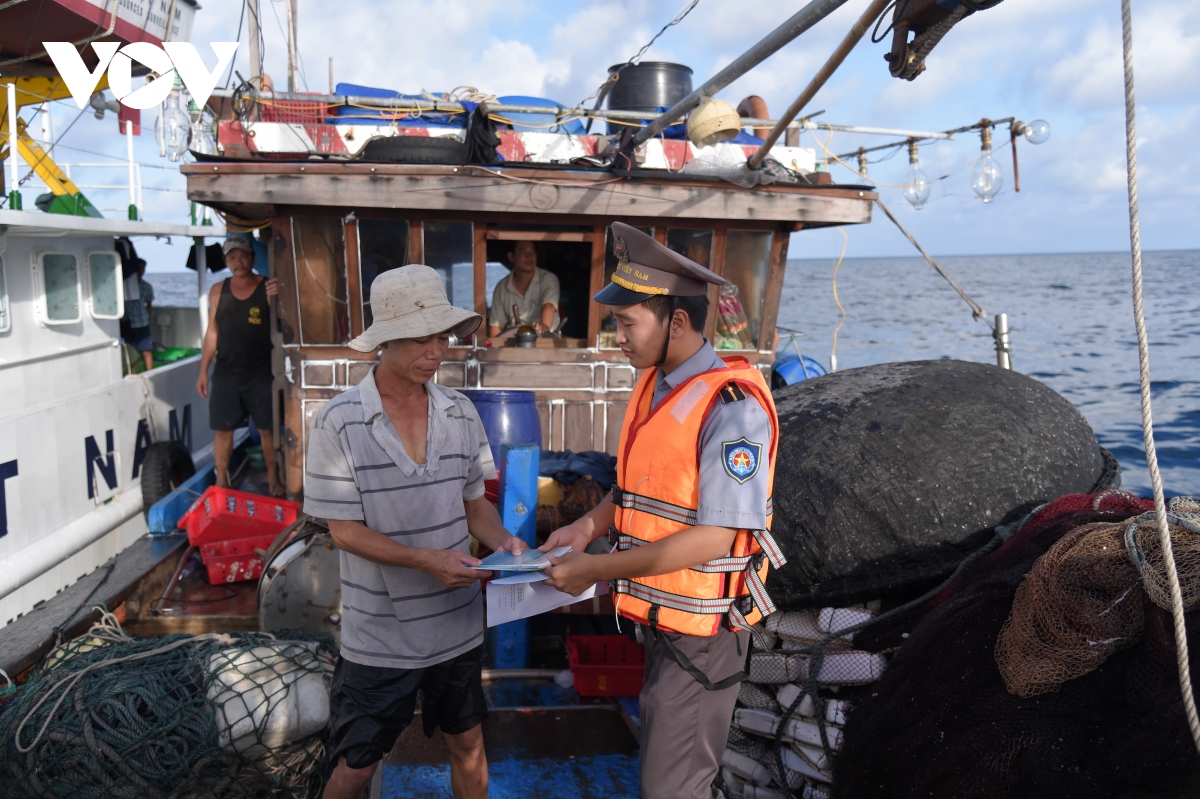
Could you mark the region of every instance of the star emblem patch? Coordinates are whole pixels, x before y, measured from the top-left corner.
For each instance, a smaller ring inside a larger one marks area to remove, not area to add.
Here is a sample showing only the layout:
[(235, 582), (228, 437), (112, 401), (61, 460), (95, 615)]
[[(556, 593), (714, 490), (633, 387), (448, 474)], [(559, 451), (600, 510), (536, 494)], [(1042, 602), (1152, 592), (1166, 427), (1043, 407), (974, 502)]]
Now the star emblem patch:
[(629, 260), (629, 250), (627, 244), (621, 236), (614, 236), (613, 253), (620, 263), (624, 264), (628, 264)]
[(759, 467), (762, 445), (749, 441), (744, 437), (735, 441), (723, 442), (722, 447), (722, 462), (727, 473), (739, 484), (743, 484), (755, 476)]

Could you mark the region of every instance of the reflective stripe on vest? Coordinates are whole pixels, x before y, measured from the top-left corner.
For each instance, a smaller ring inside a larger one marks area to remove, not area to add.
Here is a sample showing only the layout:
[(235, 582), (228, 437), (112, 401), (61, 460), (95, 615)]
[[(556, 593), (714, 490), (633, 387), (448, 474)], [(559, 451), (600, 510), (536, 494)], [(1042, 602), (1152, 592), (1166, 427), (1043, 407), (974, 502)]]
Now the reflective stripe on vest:
[[(631, 549), (663, 538), (697, 524), (699, 469), (698, 439), (707, 412), (727, 385), (734, 384), (745, 394), (758, 400), (770, 418), (771, 440), (768, 456), (769, 480), (773, 483), (778, 437), (778, 423), (771, 394), (760, 372), (742, 358), (726, 359), (727, 367), (703, 372), (678, 386), (652, 410), (650, 406), (658, 370), (652, 369), (642, 374), (626, 413), (618, 457), (618, 480), (613, 489), (618, 549)], [(716, 635), (723, 616), (733, 629), (746, 629), (776, 609), (764, 587), (769, 564), (779, 568), (787, 561), (768, 531), (737, 530), (729, 555), (667, 575), (616, 580), (613, 588), (619, 614), (647, 624), (655, 607), (657, 625), (669, 631), (702, 636)], [(772, 503), (767, 499), (767, 527), (771, 521)]]

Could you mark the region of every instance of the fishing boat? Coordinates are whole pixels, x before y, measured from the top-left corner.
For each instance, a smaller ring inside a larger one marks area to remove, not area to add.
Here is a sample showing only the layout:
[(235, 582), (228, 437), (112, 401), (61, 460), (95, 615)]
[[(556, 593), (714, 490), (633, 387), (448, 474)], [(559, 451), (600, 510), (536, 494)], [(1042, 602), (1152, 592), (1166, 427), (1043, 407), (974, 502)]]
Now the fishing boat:
[[(137, 375), (119, 337), (119, 320), (124, 313), (126, 265), (138, 238), (180, 236), (200, 244), (217, 234), (211, 226), (143, 221), (131, 154), (128, 215), (106, 219), (18, 116), (19, 110), (71, 96), (40, 43), (45, 39), (159, 44), (188, 37), (197, 5), (186, 0), (163, 8), (101, 3), (9, 3), (0, 8), (0, 37), (4, 152), (8, 160), (6, 204), (0, 211), (0, 429), (4, 482), (0, 495), (0, 621), (9, 625), (128, 548), (147, 532), (144, 510), (211, 457), (212, 439), (203, 403), (195, 389), (199, 357), (183, 358)], [(155, 307), (154, 336), (160, 347), (198, 347), (201, 327), (195, 309)], [(22, 210), (18, 163), (47, 188), (34, 208)], [(100, 99), (96, 111), (103, 115), (109, 107)]]
[[(778, 369), (779, 309), (791, 235), (823, 227), (870, 223), (879, 197), (867, 179), (835, 183), (813, 149), (796, 146), (795, 133), (812, 123), (800, 112), (884, 8), (875, 2), (793, 107), (776, 120), (752, 97), (732, 117), (710, 97), (842, 4), (815, 0), (711, 80), (693, 90), (686, 66), (656, 63), (615, 65), (613, 86), (647, 76), (666, 93), (589, 109), (568, 109), (541, 98), (412, 94), (375, 87), (340, 85), (321, 95), (271, 91), (257, 72), (235, 90), (213, 94), (214, 141), (180, 168), (191, 200), (264, 243), (280, 291), (271, 311), (278, 452), (288, 499), (302, 500), (307, 434), (323, 405), (364, 378), (378, 358), (347, 345), (371, 323), (370, 286), (379, 273), (410, 263), (426, 263), (443, 275), (451, 301), (488, 317), (492, 288), (516, 242), (529, 242), (563, 287), (558, 326), (545, 336), (506, 333), (453, 340), (435, 380), (466, 392), (531, 393), (541, 450), (614, 453), (637, 374), (616, 346), (606, 309), (590, 300), (618, 266), (608, 225), (622, 220), (728, 279), (728, 287), (712, 290), (706, 336), (722, 353), (744, 357), (780, 388), (824, 371), (797, 350), (790, 369)], [(43, 406), (26, 397), (0, 409), (0, 445), (0, 475), (8, 475), (8, 536), (0, 537), (0, 558), (8, 566), (40, 540), (38, 564), (14, 577), (13, 612), (49, 600), (0, 630), (0, 666), (10, 675), (33, 674), (134, 634), (180, 646), (182, 634), (243, 646), (237, 659), (218, 667), (206, 649), (203, 664), (227, 686), (249, 652), (280, 686), (327, 655), (342, 620), (336, 549), (320, 521), (297, 517), (258, 557), (262, 579), (218, 581), (199, 562), (185, 533), (186, 515), (214, 512), (199, 496), (211, 482), (210, 439), (194, 388), (198, 358), (122, 379), (112, 308), (120, 305), (117, 259), (98, 255), (110, 236), (175, 235), (192, 237), (201, 276), (208, 228), (0, 211), (8, 242), (3, 264), (30, 262), (27, 280), (6, 275), (13, 324), (28, 326), (29, 376), (63, 371), (38, 352), (77, 358), (79, 382), (54, 393), (76, 393)], [(528, 638), (519, 638), (523, 662), (500, 661), (504, 643), (495, 639), (484, 682), (492, 714), (486, 725), (493, 796), (637, 796), (638, 707), (629, 690), (609, 690), (604, 679), (638, 674), (636, 646), (597, 656), (628, 659), (585, 688), (587, 636), (578, 636), (569, 655), (559, 633), (612, 632), (613, 602), (599, 597), (553, 611), (551, 651), (536, 659)], [(869, 685), (885, 672), (887, 656), (848, 647), (852, 635), (889, 606), (855, 597), (838, 607), (798, 611), (761, 628), (763, 649), (751, 666), (720, 780), (730, 796), (829, 796), (832, 761), (850, 705), (824, 688)], [(377, 770), (372, 797), (442, 796), (449, 776), (442, 736), (426, 739), (413, 725)], [(928, 52), (966, 12), (912, 6), (897, 13), (890, 71), (909, 80), (921, 73)], [(138, 470), (148, 447), (172, 442), (185, 447), (197, 475), (172, 479), (163, 495), (143, 499)], [(299, 723), (289, 740), (256, 755), (257, 779), (298, 752), (320, 763), (320, 733)], [(1010, 117), (941, 133), (869, 129), (904, 141), (981, 130), (1009, 123), (1013, 140), (1031, 130)], [(504, 517), (531, 524), (533, 507), (511, 498), (537, 476), (514, 466), (504, 478), (513, 490)], [(292, 762), (285, 772), (302, 776), (275, 794), (316, 796), (320, 779)], [(242, 468), (239, 487), (255, 502), (268, 502), (260, 473)], [(76, 315), (61, 300), (68, 257), (77, 265)], [(61, 504), (59, 527), (33, 512), (39, 495)], [(1007, 330), (999, 317), (994, 327), (999, 367), (1009, 367)], [(256, 715), (258, 745), (278, 726), (270, 700), (266, 719)], [(50, 340), (71, 324), (81, 328), (68, 352)], [(84, 516), (117, 520), (102, 534), (73, 520)], [(222, 746), (234, 753), (234, 722), (223, 709)], [(308, 654), (282, 662), (290, 633)], [(54, 474), (35, 497), (25, 475)], [(57, 450), (41, 446), (46, 431), (54, 431)], [(51, 561), (89, 535), (88, 546)], [(61, 230), (53, 251), (38, 245)], [(1113, 487), (1107, 469), (1095, 490)], [(78, 487), (78, 503), (61, 501)], [(75, 650), (59, 645), (81, 635)]]

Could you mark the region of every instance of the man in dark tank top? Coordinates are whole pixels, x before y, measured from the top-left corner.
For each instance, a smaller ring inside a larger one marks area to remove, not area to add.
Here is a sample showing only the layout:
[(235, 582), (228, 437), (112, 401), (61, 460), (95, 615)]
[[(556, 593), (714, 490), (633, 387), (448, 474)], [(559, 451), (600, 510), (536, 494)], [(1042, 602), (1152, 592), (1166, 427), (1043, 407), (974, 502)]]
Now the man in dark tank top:
[[(209, 318), (204, 340), (197, 389), (201, 397), (208, 399), (210, 426), (214, 431), (214, 455), (217, 486), (229, 486), (229, 465), (232, 453), (234, 431), (253, 419), (260, 432), (271, 494), (282, 497), (284, 489), (278, 478), (274, 451), (271, 352), (272, 348), (268, 299), (277, 294), (276, 281), (255, 273), (253, 245), (249, 237), (240, 235), (227, 238), (223, 246), (226, 265), (233, 276), (211, 287), (209, 295)], [(215, 362), (210, 378), (208, 368)]]

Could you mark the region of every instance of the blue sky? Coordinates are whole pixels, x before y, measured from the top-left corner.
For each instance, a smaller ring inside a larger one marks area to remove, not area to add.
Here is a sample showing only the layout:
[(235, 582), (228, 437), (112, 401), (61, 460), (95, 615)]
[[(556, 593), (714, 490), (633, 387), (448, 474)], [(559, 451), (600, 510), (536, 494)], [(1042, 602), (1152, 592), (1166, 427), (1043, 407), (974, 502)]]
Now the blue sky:
[[(897, 189), (881, 188), (882, 196), (931, 253), (948, 254), (1115, 251), (1128, 248), (1119, 0), (1008, 0), (994, 9), (976, 14), (955, 27), (929, 58), (927, 72), (911, 83), (890, 78), (883, 56), (888, 45), (863, 42), (809, 106), (830, 122), (929, 130), (957, 127), (985, 117), (1050, 120), (1054, 136), (1039, 148), (1020, 142), (1022, 192), (1014, 194), (1008, 150), (997, 154), (1006, 176), (1003, 194), (986, 207), (970, 191), (970, 167), (935, 185), (932, 198), (923, 211), (909, 209)], [(685, 0), (584, 2), (516, 0), (367, 0), (349, 5), (299, 0), (299, 44), (309, 91), (327, 89), (329, 57), (337, 80), (415, 91), (443, 91), (467, 84), (492, 94), (530, 94), (573, 104), (593, 93), (609, 65), (625, 61), (686, 4)], [(1200, 112), (1200, 3), (1171, 0), (1134, 0), (1143, 244), (1149, 249), (1199, 248), (1200, 156), (1194, 143)], [(702, 0), (685, 21), (662, 36), (643, 59), (677, 61), (693, 67), (698, 85), (801, 7), (802, 2), (734, 3)], [(752, 92), (764, 97), (773, 113), (784, 110), (861, 12), (864, 3), (854, 0), (720, 94), (734, 103)], [(166, 168), (145, 169), (147, 217), (183, 221), (188, 213), (180, 177)], [(849, 228), (848, 256), (910, 255), (910, 246), (880, 213), (872, 224)], [(235, 0), (206, 0), (197, 15), (193, 43), (233, 40), (243, 5)], [(100, 122), (87, 113), (62, 140), (67, 145), (123, 158), (124, 148), (111, 115)], [(923, 169), (932, 176), (953, 172), (978, 156), (978, 134), (963, 134), (955, 141), (922, 147)], [(286, 82), (283, 2), (262, 0), (267, 70), (281, 87)], [(791, 257), (826, 257), (840, 250), (841, 236), (832, 230), (796, 234)], [(181, 243), (142, 246), (155, 271), (178, 269), (185, 254)], [(901, 154), (870, 167), (869, 176), (884, 184), (903, 184), (907, 159)], [(840, 153), (887, 140), (838, 133), (828, 146)], [(163, 168), (148, 129), (137, 142), (137, 160)], [(72, 104), (55, 106), (55, 125), (59, 133), (77, 114)], [(96, 156), (64, 150), (59, 160), (96, 161)], [(236, 67), (246, 75), (245, 27)], [(101, 196), (101, 205), (124, 205), (120, 192)], [(117, 170), (80, 174), (114, 183)], [(855, 178), (840, 166), (830, 167), (836, 178)], [(147, 129), (154, 115), (144, 111)]]

